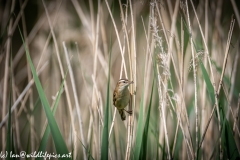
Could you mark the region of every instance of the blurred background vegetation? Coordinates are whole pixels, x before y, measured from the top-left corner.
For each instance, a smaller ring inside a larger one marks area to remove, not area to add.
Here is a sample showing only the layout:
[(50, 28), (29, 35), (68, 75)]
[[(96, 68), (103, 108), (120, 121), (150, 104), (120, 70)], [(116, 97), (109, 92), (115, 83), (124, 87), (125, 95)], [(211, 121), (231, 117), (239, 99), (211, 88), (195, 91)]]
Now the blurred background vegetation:
[[(12, 151), (16, 153), (23, 151), (30, 153), (40, 150), (50, 152), (60, 153), (72, 152), (72, 159), (103, 159), (105, 155), (110, 159), (233, 159), (239, 159), (240, 143), (239, 121), (240, 93), (240, 60), (239, 56), (240, 38), (240, 3), (236, 0), (135, 0), (131, 1), (91, 0), (36, 0), (0, 0), (0, 7), (0, 114), (1, 120), (0, 141), (1, 151)], [(121, 78), (127, 78), (135, 82), (130, 88), (133, 98), (132, 107), (134, 113), (123, 122), (113, 106), (112, 99), (113, 91), (117, 82)], [(43, 137), (47, 124), (55, 121), (57, 125), (50, 126), (50, 133), (45, 142)], [(33, 77), (34, 71), (27, 56), (28, 50), (41, 83)], [(55, 138), (62, 137), (67, 148), (58, 148)], [(56, 112), (48, 112), (45, 107), (52, 108), (56, 106)], [(39, 91), (35, 84), (41, 84), (43, 92)], [(44, 106), (43, 100), (45, 96), (49, 104)], [(56, 134), (54, 129), (59, 128), (60, 134)], [(46, 147), (40, 148), (43, 143)]]

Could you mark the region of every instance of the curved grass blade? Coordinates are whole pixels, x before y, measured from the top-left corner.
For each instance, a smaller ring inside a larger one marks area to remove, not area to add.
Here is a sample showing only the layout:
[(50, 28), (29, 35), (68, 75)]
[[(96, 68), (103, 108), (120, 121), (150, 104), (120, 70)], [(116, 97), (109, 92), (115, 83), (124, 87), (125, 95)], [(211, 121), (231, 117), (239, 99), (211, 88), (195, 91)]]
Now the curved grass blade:
[[(42, 151), (43, 153), (45, 150), (47, 145), (48, 139), (50, 133), (50, 129), (48, 124), (46, 128), (46, 129), (40, 143), (39, 147), (38, 152)], [(52, 112), (54, 116), (56, 111), (56, 110), (59, 103), (60, 98), (63, 91), (64, 82), (66, 78), (67, 72), (69, 71), (67, 71), (61, 84), (60, 89), (58, 92), (56, 100), (54, 104), (54, 106)], [(37, 157), (37, 159), (36, 160), (44, 159), (41, 157)]]
[[(79, 140), (81, 144), (87, 152), (88, 160), (90, 159), (94, 160), (94, 159), (91, 154), (90, 149), (90, 148), (88, 149), (87, 150), (86, 146), (84, 146), (82, 142)], [(90, 147), (91, 147), (91, 143), (90, 142)]]
[[(37, 90), (43, 106), (46, 116), (48, 120), (48, 124), (52, 135), (56, 150), (59, 155), (66, 155), (69, 153), (65, 142), (62, 136), (55, 119), (50, 109), (50, 106), (48, 102), (45, 94), (42, 87), (39, 79), (36, 72), (35, 68), (33, 64), (28, 50), (25, 44), (20, 28), (19, 27), (19, 31), (24, 45), (28, 62), (33, 75), (34, 81), (36, 85)], [(65, 159), (67, 158), (62, 158)]]

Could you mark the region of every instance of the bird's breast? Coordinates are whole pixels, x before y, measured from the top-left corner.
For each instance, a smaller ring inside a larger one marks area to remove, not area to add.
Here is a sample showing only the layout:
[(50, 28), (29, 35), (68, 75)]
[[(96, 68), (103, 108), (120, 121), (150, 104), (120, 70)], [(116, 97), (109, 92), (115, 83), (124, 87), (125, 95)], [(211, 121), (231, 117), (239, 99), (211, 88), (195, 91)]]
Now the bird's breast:
[(128, 105), (130, 98), (130, 93), (128, 89), (124, 89), (121, 93), (120, 91), (116, 97), (115, 102), (115, 106), (119, 109), (123, 109)]

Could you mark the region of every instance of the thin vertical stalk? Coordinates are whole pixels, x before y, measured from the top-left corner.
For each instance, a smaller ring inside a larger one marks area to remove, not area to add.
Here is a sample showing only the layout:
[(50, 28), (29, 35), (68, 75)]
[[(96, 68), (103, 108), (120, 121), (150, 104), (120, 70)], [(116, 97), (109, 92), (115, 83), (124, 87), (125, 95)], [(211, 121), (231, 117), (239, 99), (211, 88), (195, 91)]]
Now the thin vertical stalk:
[[(15, 146), (20, 150), (22, 150), (21, 142), (19, 124), (17, 113), (17, 110), (14, 110), (14, 124), (15, 128), (14, 126), (15, 129), (13, 131), (15, 134), (15, 138), (17, 138), (12, 140), (15, 142)], [(17, 98), (17, 94), (15, 88), (16, 88), (15, 83), (15, 78), (16, 77), (12, 76), (12, 82), (11, 86), (12, 85), (13, 92), (12, 96), (13, 94), (13, 102), (15, 102)]]
[[(158, 90), (160, 110), (159, 115), (159, 117), (162, 117), (163, 127), (166, 143), (167, 147), (168, 159), (171, 159), (170, 147), (169, 146), (169, 141), (167, 129), (166, 120), (166, 112), (167, 106), (165, 96), (166, 98), (167, 90), (167, 85), (165, 85), (167, 82), (167, 77), (165, 77), (163, 85), (163, 88), (161, 84), (163, 80), (161, 76), (159, 68), (160, 68), (160, 64), (158, 62), (156, 66), (157, 72)], [(159, 37), (157, 27), (156, 19), (154, 15), (154, 5), (152, 5), (151, 11), (152, 23), (151, 23), (154, 29), (154, 33), (156, 37)], [(162, 44), (162, 40), (160, 39), (156, 42), (159, 43), (160, 48), (160, 52), (163, 54), (165, 54), (164, 51)], [(170, 55), (168, 61), (167, 59), (167, 64), (169, 64), (170, 60)], [(164, 68), (167, 70), (168, 70), (168, 68)], [(167, 67), (169, 66), (165, 66), (163, 67)]]
[[(181, 121), (177, 120), (177, 126), (174, 138), (173, 149), (172, 147), (172, 152), (171, 156), (174, 157), (174, 152), (175, 152), (177, 137), (179, 128), (179, 124), (180, 122)], [(179, 107), (181, 106), (177, 106), (175, 107)]]
[(72, 87), (74, 98), (75, 103), (78, 117), (80, 133), (81, 139), (81, 143), (84, 145), (82, 145), (84, 157), (85, 160), (87, 159), (85, 147), (86, 147), (86, 145), (83, 133), (83, 127), (82, 127), (83, 125), (81, 111), (80, 106), (78, 100), (77, 92), (76, 90), (76, 86), (73, 73), (70, 61), (68, 52), (64, 41), (63, 44), (63, 45), (65, 56), (67, 63), (68, 68), (71, 82), (72, 86)]
[[(166, 124), (166, 118), (165, 114), (166, 108), (166, 104), (164, 99), (163, 96), (164, 93), (163, 93), (161, 85), (161, 81), (162, 81), (159, 69), (159, 67), (161, 66), (157, 65), (157, 71), (158, 87), (158, 93), (160, 97), (159, 98), (159, 102), (161, 109), (160, 109), (162, 114), (162, 116), (161, 115), (161, 114), (159, 116), (161, 117), (162, 117), (163, 123), (164, 130), (167, 147), (168, 153), (168, 159), (171, 159), (170, 146), (169, 148), (168, 136)], [(164, 89), (166, 87), (165, 85)]]
[(193, 72), (194, 76), (193, 74), (194, 80), (194, 91), (195, 89), (194, 99), (195, 105), (194, 103), (195, 108), (196, 120), (196, 143), (195, 154), (195, 158), (197, 158), (197, 152), (198, 140), (199, 142), (198, 137), (198, 129), (199, 131), (198, 124), (198, 112), (197, 97), (197, 84), (196, 69), (195, 58), (195, 54), (193, 46), (192, 32), (190, 18), (189, 13), (187, 0), (186, 0), (187, 16), (188, 20), (188, 24), (190, 36), (191, 51), (192, 55), (193, 63)]
[[(234, 90), (236, 86), (235, 87), (235, 82), (237, 74), (237, 70), (239, 59), (240, 56), (238, 55), (240, 54), (239, 51), (239, 47), (238, 47), (235, 58), (234, 57), (234, 62), (233, 67), (231, 79), (231, 86), (229, 94), (229, 101), (227, 113), (226, 117), (228, 121), (229, 120), (230, 108), (230, 107), (232, 100), (234, 92)], [(238, 43), (240, 43), (239, 41)]]
[[(158, 15), (160, 19), (160, 23), (161, 22), (165, 37), (166, 40), (168, 45), (168, 56), (169, 54), (168, 60), (168, 64), (170, 64), (170, 58), (171, 58), (173, 65), (175, 75), (176, 75), (179, 86), (182, 86), (181, 88), (182, 88), (184, 87), (181, 85), (185, 84), (183, 82), (183, 64), (182, 66), (182, 78), (180, 79), (178, 74), (177, 73), (177, 68), (173, 58), (172, 51), (173, 40), (173, 36), (170, 36), (169, 42), (168, 43), (168, 38), (166, 37), (165, 28), (162, 21), (160, 12), (159, 11), (158, 6), (156, 5), (157, 7)], [(176, 29), (175, 25), (178, 11), (179, 5), (179, 1), (177, 1), (174, 10), (174, 12), (172, 12), (172, 7), (171, 3), (168, 3), (169, 9), (170, 11), (171, 9), (170, 13), (172, 16), (172, 21), (170, 34), (173, 35), (174, 35)], [(186, 125), (188, 126), (187, 129), (189, 134), (190, 148), (189, 147), (190, 153), (193, 149), (193, 148), (190, 130), (189, 121), (187, 116), (187, 112), (185, 107), (184, 109), (184, 117), (185, 117), (187, 121)], [(186, 106), (185, 103), (183, 92), (183, 90), (181, 89), (180, 92), (182, 100), (183, 106)], [(182, 64), (184, 59), (184, 58), (183, 54), (182, 55)], [(181, 49), (177, 46), (178, 50), (180, 50)], [(183, 40), (183, 33), (182, 35), (182, 42)], [(183, 53), (183, 46), (182, 47), (182, 53)], [(178, 36), (177, 33), (176, 36)], [(176, 43), (177, 44), (177, 40)]]
[(236, 4), (234, 0), (230, 0), (232, 4), (233, 9), (238, 23), (239, 29), (240, 27), (240, 16), (239, 11)]
[[(172, 15), (172, 19), (170, 35), (174, 35), (176, 29), (176, 25), (177, 15), (179, 8), (179, 0), (177, 0), (175, 3), (174, 11)], [(176, 69), (174, 61), (172, 54), (173, 50), (173, 36), (170, 36), (169, 42), (168, 45), (168, 49), (167, 60), (168, 70), (170, 67), (170, 63), (171, 59), (174, 66)], [(165, 102), (163, 108), (162, 107), (163, 117), (164, 121), (166, 121), (166, 120), (165, 116), (164, 111), (166, 111), (167, 103), (166, 105), (165, 99), (167, 99), (167, 92), (168, 80), (169, 79), (165, 78), (163, 87), (164, 89), (163, 98), (163, 102)], [(167, 128), (165, 128), (165, 136), (167, 144), (169, 157), (168, 156), (169, 160), (171, 157), (170, 150), (168, 142), (168, 135)], [(177, 74), (177, 70), (175, 70), (175, 74), (179, 77)], [(172, 6), (171, 4), (167, 6)], [(165, 123), (164, 125), (166, 125), (166, 122)], [(169, 3), (171, 3), (170, 0)]]
[[(91, 104), (94, 108), (94, 110), (96, 106), (99, 114), (99, 118), (101, 121), (100, 123), (99, 121), (99, 125), (98, 136), (100, 137), (95, 140), (99, 142), (97, 143), (100, 144), (101, 138), (101, 124), (103, 124), (102, 121), (100, 109), (98, 108), (97, 101), (97, 96), (96, 98), (97, 91), (96, 77), (98, 61), (97, 62), (98, 52), (99, 31), (100, 13), (100, 1), (98, 0), (98, 6), (96, 30), (95, 32), (94, 16), (93, 12), (94, 12), (92, 5), (92, 1), (89, 1), (90, 7), (91, 23), (91, 28), (92, 28), (90, 33), (93, 33), (91, 34), (93, 45), (93, 57), (94, 55), (93, 62), (93, 73), (92, 77), (93, 85), (92, 96), (92, 100)], [(94, 113), (95, 117), (94, 120), (96, 125), (97, 125), (97, 115), (95, 111)], [(101, 147), (98, 147), (99, 154), (100, 156), (101, 151)], [(97, 133), (96, 131), (95, 134)], [(96, 128), (98, 127), (94, 127)]]
[[(32, 115), (30, 115), (30, 131), (31, 135), (30, 133), (31, 148), (31, 152), (34, 152), (35, 150), (35, 142), (33, 134), (34, 136), (34, 116)], [(22, 11), (21, 9), (22, 19), (23, 35), (25, 40), (26, 46), (26, 48), (30, 48), (28, 47), (27, 36), (27, 31), (25, 17), (23, 9)], [(33, 102), (33, 98), (32, 89), (30, 88), (31, 89), (27, 92), (30, 92), (29, 97), (29, 104), (31, 112), (33, 112), (34, 106)], [(29, 64), (30, 63), (27, 63), (27, 67), (28, 81), (30, 81), (32, 77), (31, 74), (32, 76), (31, 70)], [(20, 4), (22, 7), (22, 0), (20, 0)], [(27, 62), (27, 58), (26, 56), (26, 60)], [(34, 157), (30, 158), (33, 159), (33, 158)]]
[[(203, 85), (202, 92), (202, 108), (201, 117), (202, 115), (201, 120), (201, 135), (203, 134), (205, 123), (207, 115), (205, 114), (207, 114), (206, 109), (206, 82), (205, 84), (203, 79), (202, 84)], [(204, 33), (204, 38), (206, 42), (207, 45), (208, 42), (208, 24), (209, 26), (208, 21), (208, 5), (209, 1), (207, 0), (205, 0), (205, 25), (204, 29), (205, 35)], [(204, 66), (207, 66), (207, 58), (205, 58), (204, 61)], [(202, 149), (204, 149), (204, 145), (203, 144)], [(207, 50), (206, 46), (205, 45), (205, 50)], [(196, 18), (198, 22), (199, 24), (198, 18)]]
[[(222, 85), (222, 81), (226, 66), (227, 59), (229, 51), (229, 47), (231, 39), (233, 29), (235, 21), (234, 18), (231, 22), (230, 29), (228, 35), (227, 45), (226, 48), (224, 60), (222, 71), (219, 83), (218, 89), (215, 94), (215, 97), (216, 101), (212, 110), (210, 117), (208, 121), (202, 137), (201, 141), (199, 145), (199, 149), (201, 147), (206, 134), (208, 128), (213, 115), (216, 108), (218, 108), (218, 102), (216, 97), (220, 94), (220, 92)], [(222, 157), (221, 138), (220, 136), (220, 149), (221, 153), (220, 158)], [(219, 129), (221, 129), (221, 124), (220, 124), (219, 123)], [(220, 119), (220, 118), (221, 117), (217, 118)], [(220, 121), (218, 122), (220, 123)]]
[[(218, 93), (218, 89), (217, 91), (215, 81), (214, 77), (211, 63), (211, 62), (208, 49), (207, 44), (207, 40), (204, 40), (208, 37), (205, 38), (199, 21), (196, 11), (194, 7), (194, 5), (192, 1), (193, 0), (190, 0), (195, 16), (198, 23), (198, 24), (200, 31), (204, 44), (205, 49), (206, 51), (208, 62), (210, 69), (212, 79), (212, 83), (215, 93), (215, 102), (213, 110), (210, 117), (203, 134), (201, 142), (199, 145), (201, 148), (202, 143), (206, 133), (208, 127), (212, 118), (212, 115), (215, 109), (217, 109), (218, 121), (219, 132), (221, 130), (220, 117), (218, 102), (218, 96), (220, 91), (220, 89)], [(221, 145), (221, 143), (219, 144)], [(219, 147), (221, 148), (221, 146)]]
[[(133, 49), (129, 54), (131, 55), (131, 59), (129, 59), (129, 62), (132, 70), (130, 70), (130, 79), (134, 81), (134, 85), (131, 85), (131, 89), (130, 87), (131, 93), (131, 99), (129, 109), (131, 110), (135, 110), (136, 101), (136, 97), (132, 94), (136, 91), (137, 84), (136, 73), (136, 52), (135, 35), (135, 26), (136, 28), (134, 21), (135, 23), (133, 16), (133, 8), (131, 0), (129, 0), (130, 10), (131, 19), (132, 33), (131, 37), (132, 36), (131, 40)], [(130, 159), (130, 154), (132, 142), (133, 134), (133, 128), (134, 114), (133, 116), (129, 116), (128, 127), (128, 140), (127, 144), (126, 155), (125, 159), (128, 160)]]
[(233, 131), (234, 134), (235, 132), (235, 131), (237, 127), (236, 128), (239, 117), (239, 113), (238, 115), (239, 112), (240, 104), (240, 92), (238, 98), (238, 103), (237, 108), (235, 113), (237, 114), (233, 115), (234, 117), (233, 116), (234, 120)]
[[(222, 87), (225, 95), (227, 99), (228, 107), (229, 112), (231, 112), (234, 122), (233, 127), (233, 133), (234, 133), (236, 129), (238, 134), (240, 137), (239, 130), (239, 129), (237, 125), (236, 124), (236, 123), (238, 119), (239, 104), (239, 101), (238, 104), (236, 111), (236, 114), (233, 113), (233, 110), (230, 104), (230, 101), (228, 92), (225, 86), (224, 85), (223, 83)], [(233, 135), (234, 137), (234, 134)]]
[[(94, 70), (93, 72), (94, 80), (96, 79), (97, 63), (98, 48), (99, 32), (99, 27), (100, 11), (100, 0), (98, 0), (98, 10), (97, 19), (96, 30), (96, 34), (95, 36), (94, 25), (95, 27), (94, 23), (94, 19), (93, 21), (94, 17), (92, 12), (94, 11), (90, 12), (92, 13), (91, 15), (93, 32), (94, 42), (94, 52), (93, 50), (94, 56)], [(91, 4), (90, 6), (92, 6)]]
[[(105, 0), (106, 5), (108, 9), (109, 13), (113, 23), (117, 38), (119, 45), (120, 50), (124, 65), (125, 66), (126, 66), (125, 59), (124, 58), (123, 51), (120, 39), (118, 32), (118, 30), (116, 26), (115, 21), (112, 14), (107, 0)], [(126, 74), (127, 73), (126, 69), (124, 66), (124, 70)]]
[(162, 17), (160, 13), (159, 6), (158, 8), (157, 0), (155, 0), (155, 3), (158, 15), (159, 19), (160, 22), (163, 29), (163, 31), (166, 41), (167, 45), (169, 45), (169, 41), (167, 35), (165, 27), (163, 22)]
[[(229, 48), (231, 40), (233, 28), (234, 28), (235, 20), (236, 19), (232, 19), (229, 32), (228, 35), (227, 45), (226, 47), (224, 60), (223, 64), (222, 71), (218, 87), (217, 94), (218, 96), (220, 93), (220, 91), (222, 86), (222, 82), (226, 67), (228, 56), (229, 52)], [(221, 143), (221, 136), (220, 139), (220, 159), (224, 158), (223, 157), (223, 149)], [(219, 123), (219, 131), (221, 131), (221, 126)], [(216, 103), (218, 103), (217, 101)]]
[[(122, 78), (123, 70), (127, 79), (128, 79), (128, 77), (126, 69), (126, 65), (124, 57), (125, 53), (125, 42), (126, 41), (124, 41), (124, 45), (121, 53), (122, 55), (121, 69), (120, 72), (120, 79)], [(124, 31), (125, 31), (126, 34), (124, 34), (124, 40), (126, 39), (125, 38), (126, 36), (127, 42), (128, 45), (128, 37), (126, 29), (127, 16), (127, 9), (126, 11), (126, 15), (124, 16), (124, 15), (122, 7), (121, 1), (119, 1), (120, 9), (121, 13), (122, 21), (124, 27)], [(114, 124), (117, 110), (115, 106), (113, 118), (110, 129), (109, 134), (109, 138), (110, 138)], [(118, 35), (118, 32), (115, 33)], [(126, 18), (126, 19), (125, 21), (124, 17)], [(113, 23), (115, 24), (114, 20)], [(110, 13), (111, 15), (111, 12)], [(131, 65), (130, 66), (131, 68)]]
[[(28, 95), (28, 91), (34, 83), (34, 81), (32, 78), (31, 80), (26, 86), (23, 90), (21, 94), (19, 95), (17, 99), (14, 103), (11, 108), (11, 112), (12, 112), (16, 109), (18, 105), (22, 100), (27, 93)], [(1, 123), (0, 124), (0, 129), (4, 126), (7, 120), (9, 115), (8, 116), (8, 112), (2, 119)], [(45, 63), (42, 67), (41, 67), (37, 73), (37, 75), (38, 75), (43, 72), (43, 71), (46, 67), (48, 65), (48, 61), (46, 62)]]
[[(15, 19), (14, 20), (16, 21), (12, 22), (11, 29), (11, 31), (7, 34), (12, 35), (14, 34), (12, 33), (14, 33), (16, 28), (18, 25), (22, 15), (21, 13), (25, 8), (27, 4), (28, 0), (25, 0), (23, 4), (19, 7), (21, 7), (21, 9), (19, 13)], [(8, 42), (6, 41), (4, 45), (3, 45), (5, 48)], [(14, 12), (12, 11), (10, 11), (11, 14)], [(7, 3), (6, 5), (8, 5)], [(9, 15), (11, 16), (13, 15), (11, 15)], [(14, 2), (15, 4), (15, 1)]]
[(232, 19), (230, 26), (229, 32), (228, 34), (228, 38), (226, 47), (224, 60), (223, 64), (222, 71), (218, 87), (217, 93), (220, 94), (220, 90), (222, 85), (222, 82), (226, 67), (228, 57), (229, 53), (229, 48), (231, 40), (233, 30), (235, 22), (235, 19)]
[[(46, 17), (44, 13), (43, 15), (41, 15), (39, 19), (34, 26), (30, 32), (27, 38), (28, 43), (30, 44), (33, 40), (35, 37), (36, 39), (36, 35), (44, 23), (45, 23)], [(15, 69), (17, 67), (18, 63), (21, 59), (22, 57), (25, 53), (24, 45), (22, 44), (20, 48), (18, 50), (16, 54), (13, 59), (13, 69)], [(24, 5), (26, 1), (27, 1), (29, 0), (25, 0), (25, 1), (21, 7), (21, 10), (23, 10)]]
[[(56, 52), (58, 62), (59, 66), (62, 79), (64, 79), (65, 74), (64, 73), (62, 62), (60, 57), (58, 43), (57, 45), (57, 40), (55, 34), (53, 30), (53, 28), (48, 12), (47, 8), (45, 4), (44, 0), (42, 0), (42, 1), (46, 14), (50, 29), (53, 39)], [(64, 85), (66, 96), (68, 106), (69, 110), (70, 117), (71, 121), (71, 125), (72, 127), (73, 133), (76, 132), (74, 122), (72, 108), (72, 106), (69, 93), (68, 86), (66, 81), (64, 81)], [(76, 135), (73, 135), (74, 139), (73, 141), (76, 141)]]
[(183, 19), (181, 16), (181, 57), (182, 55), (181, 60), (181, 68), (180, 66), (181, 70), (180, 78), (181, 88), (182, 92), (183, 92), (184, 84), (184, 34), (183, 23)]
[[(7, 103), (8, 93), (7, 95), (8, 89), (8, 84), (9, 68), (10, 50), (11, 46), (12, 36), (12, 29), (13, 19), (11, 16), (10, 21), (8, 27), (8, 36), (6, 44), (6, 56), (4, 70), (4, 77), (3, 90), (3, 94), (2, 111), (2, 120), (4, 116), (5, 118), (6, 112)], [(3, 126), (2, 131), (2, 151), (5, 152), (6, 134), (6, 126)], [(15, 0), (13, 0), (11, 5), (11, 9), (10, 13), (13, 13), (13, 11), (15, 7)]]
[[(192, 0), (189, 1), (191, 2), (194, 13), (199, 26), (200, 31), (204, 44), (205, 49), (206, 51), (208, 62), (210, 69), (211, 76), (212, 78), (212, 82), (215, 93), (215, 102), (217, 102), (217, 92), (216, 88), (215, 79), (213, 73), (213, 71), (211, 61), (209, 54), (208, 48), (207, 45), (207, 41), (205, 40), (203, 32), (198, 18), (196, 11), (194, 7), (194, 5), (192, 1)], [(221, 116), (219, 116), (218, 103), (216, 103), (217, 107), (218, 118), (219, 117)], [(219, 120), (219, 126), (220, 124), (220, 118)]]

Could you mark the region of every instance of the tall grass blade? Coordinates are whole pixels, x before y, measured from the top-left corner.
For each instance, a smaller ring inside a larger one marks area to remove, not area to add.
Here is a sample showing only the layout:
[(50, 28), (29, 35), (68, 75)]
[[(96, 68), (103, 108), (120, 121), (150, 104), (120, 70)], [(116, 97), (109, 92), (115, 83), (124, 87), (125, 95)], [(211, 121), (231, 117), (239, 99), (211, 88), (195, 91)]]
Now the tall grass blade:
[[(39, 147), (38, 152), (42, 151), (43, 153), (45, 150), (47, 145), (48, 139), (50, 132), (50, 128), (48, 124), (46, 128), (46, 129), (40, 143)], [(63, 90), (64, 82), (66, 78), (67, 72), (66, 72), (65, 76), (61, 84), (60, 89), (58, 92), (56, 100), (54, 104), (54, 105), (52, 112), (54, 116), (56, 111), (56, 110), (59, 103), (60, 98)], [(37, 160), (44, 159), (41, 157), (37, 157)]]
[(111, 52), (110, 51), (109, 62), (108, 78), (107, 91), (107, 97), (105, 110), (104, 121), (104, 125), (102, 137), (101, 155), (101, 160), (107, 160), (108, 158), (108, 145), (109, 147), (108, 138), (108, 129), (109, 113), (109, 100), (110, 84), (110, 75), (111, 71), (110, 73), (111, 56)]
[[(57, 153), (60, 155), (66, 155), (69, 153), (66, 145), (59, 129), (55, 119), (51, 111), (50, 106), (48, 102), (45, 94), (41, 85), (40, 81), (38, 77), (34, 66), (32, 61), (28, 50), (25, 44), (20, 28), (19, 29), (19, 30), (24, 46), (26, 53), (27, 59), (31, 69), (36, 86), (37, 90), (43, 106), (48, 122), (53, 139)], [(62, 158), (65, 159), (67, 158)]]
[(173, 158), (179, 157), (177, 156), (179, 155), (182, 145), (183, 139), (183, 135), (180, 129), (178, 131), (177, 137), (176, 146)]
[(142, 143), (141, 154), (141, 159), (143, 160), (147, 159), (147, 145), (149, 125), (150, 118), (150, 114), (152, 103), (153, 92), (154, 84), (154, 79), (153, 81), (152, 88), (150, 97), (150, 101), (148, 107), (147, 115), (145, 124), (144, 129), (144, 131), (142, 139)]
[(223, 149), (224, 157), (222, 158), (227, 159), (233, 160), (237, 159), (240, 159), (240, 157), (238, 149), (233, 135), (232, 130), (228, 121), (226, 118), (224, 108), (225, 96), (223, 92), (220, 92), (219, 103), (220, 113), (222, 129), (221, 133), (221, 137)]
[(144, 127), (143, 122), (144, 124), (143, 119), (143, 106), (144, 92), (144, 88), (143, 90), (140, 106), (140, 110), (138, 122), (137, 129), (136, 133), (137, 133), (136, 137), (136, 141), (134, 153), (134, 158), (135, 160), (139, 160), (140, 158), (141, 148), (142, 144), (143, 130), (143, 125)]
[(240, 155), (234, 138), (232, 131), (229, 124), (228, 120), (225, 118), (223, 127), (222, 138), (222, 143), (225, 155), (226, 153), (227, 155), (227, 159), (233, 160), (240, 159)]
[[(9, 114), (8, 118), (8, 122), (7, 137), (7, 142), (6, 147), (7, 153), (10, 153), (10, 151), (13, 151), (12, 148), (13, 139), (11, 138), (12, 134), (11, 119), (11, 114), (12, 98), (12, 72), (13, 74), (12, 69), (12, 53), (11, 51), (11, 56), (10, 67), (11, 65), (10, 71), (11, 69), (10, 74), (10, 82), (9, 87), (10, 85), (9, 100), (9, 105), (8, 116)], [(9, 154), (7, 155), (7, 159), (9, 159), (10, 160), (11, 158)]]
[[(8, 122), (7, 135), (7, 140), (6, 149), (7, 153), (10, 153), (11, 150), (12, 152), (11, 141), (12, 141), (11, 137), (12, 133), (11, 124), (11, 109), (12, 103), (11, 105), (12, 99), (12, 87), (10, 87), (10, 93), (9, 104), (9, 108), (8, 113), (9, 111), (8, 115), (9, 114), (8, 118)], [(11, 160), (9, 159), (11, 159), (9, 154), (7, 155), (7, 159)], [(10, 86), (12, 86), (12, 85), (10, 82)]]
[(203, 61), (200, 61), (200, 65), (203, 76), (207, 87), (207, 90), (210, 95), (211, 101), (213, 106), (215, 103), (215, 98), (214, 89), (209, 77), (209, 76), (202, 62)]

